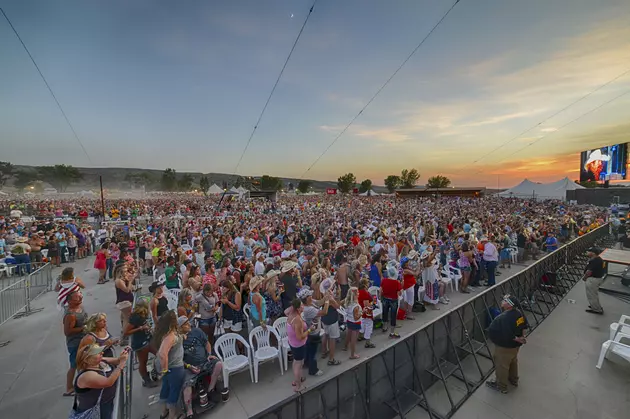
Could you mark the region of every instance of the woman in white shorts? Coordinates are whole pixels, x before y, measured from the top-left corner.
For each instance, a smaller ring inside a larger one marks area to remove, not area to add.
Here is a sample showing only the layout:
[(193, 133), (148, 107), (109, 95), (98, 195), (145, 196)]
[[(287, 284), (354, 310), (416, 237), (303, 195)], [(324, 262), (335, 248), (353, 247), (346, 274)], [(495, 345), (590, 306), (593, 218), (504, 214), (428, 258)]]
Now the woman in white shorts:
[(232, 332), (237, 333), (242, 330), (242, 323), (241, 294), (230, 280), (223, 280), (221, 283), (221, 290), (222, 316), (223, 326), (226, 333)]

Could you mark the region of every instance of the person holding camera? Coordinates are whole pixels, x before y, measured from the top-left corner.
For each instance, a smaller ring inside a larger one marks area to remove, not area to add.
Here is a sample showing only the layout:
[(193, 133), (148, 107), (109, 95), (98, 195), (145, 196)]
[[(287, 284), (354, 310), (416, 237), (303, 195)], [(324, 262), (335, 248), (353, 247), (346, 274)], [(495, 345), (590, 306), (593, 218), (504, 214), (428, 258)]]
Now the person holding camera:
[(89, 411), (98, 409), (100, 413), (99, 419), (112, 419), (116, 389), (116, 383), (125, 367), (130, 351), (129, 347), (125, 348), (119, 357), (104, 357), (103, 352), (106, 348), (97, 344), (89, 344), (81, 348), (77, 356), (77, 367), (79, 372), (74, 384), (75, 398), (73, 409), (75, 414), (85, 414)]

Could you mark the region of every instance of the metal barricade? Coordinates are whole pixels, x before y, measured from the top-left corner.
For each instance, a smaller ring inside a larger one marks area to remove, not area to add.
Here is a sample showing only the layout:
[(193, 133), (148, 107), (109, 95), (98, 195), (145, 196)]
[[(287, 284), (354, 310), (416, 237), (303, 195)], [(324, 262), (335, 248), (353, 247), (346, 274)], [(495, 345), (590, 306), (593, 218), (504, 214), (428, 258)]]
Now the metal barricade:
[(133, 378), (133, 368), (135, 353), (131, 350), (126, 365), (117, 382), (116, 399), (114, 405), (114, 409), (112, 417), (114, 419), (131, 419), (131, 412), (132, 404), (131, 400), (132, 396)]
[(42, 294), (53, 289), (52, 266), (49, 262), (38, 266), (34, 264), (14, 265), (14, 267), (19, 268), (16, 272), (23, 272), (25, 276), (3, 278), (0, 282), (0, 314), (0, 326), (12, 318), (27, 316), (43, 309), (32, 309), (31, 302)]
[(252, 418), (257, 419), (293, 418), (298, 419), (325, 418), (350, 418), (354, 419), (427, 417), (433, 419), (450, 418), (494, 371), (493, 346), (487, 336), (487, 330), (504, 294), (511, 294), (518, 308), (524, 315), (531, 331), (541, 324), (581, 278), (587, 261), (585, 251), (596, 243), (609, 247), (614, 244), (606, 225), (569, 243), (559, 250), (545, 256), (523, 271), (485, 290), (473, 298), (447, 311), (412, 334), (347, 371), (332, 375), (330, 379), (278, 403)]

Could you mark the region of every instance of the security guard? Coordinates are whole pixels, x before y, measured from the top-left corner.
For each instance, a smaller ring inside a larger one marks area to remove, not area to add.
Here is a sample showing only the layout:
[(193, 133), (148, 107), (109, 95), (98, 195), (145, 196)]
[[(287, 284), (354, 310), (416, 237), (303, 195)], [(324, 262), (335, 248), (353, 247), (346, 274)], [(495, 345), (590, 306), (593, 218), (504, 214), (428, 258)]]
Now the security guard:
[(494, 354), (493, 355), (495, 366), (495, 380), (491, 380), (486, 383), (488, 387), (498, 391), (505, 395), (508, 391), (508, 382), (517, 388), (519, 379), (518, 372), (518, 353), (521, 345), (527, 343), (523, 333), (528, 327), (527, 321), (521, 312), (517, 309), (510, 295), (505, 295), (501, 303), (502, 313), (495, 318), (490, 325), (488, 332), (490, 340), (495, 344)]
[(590, 259), (585, 269), (585, 272), (582, 280), (586, 282), (585, 286), (586, 290), (586, 294), (589, 304), (589, 309), (586, 309), (586, 312), (603, 315), (604, 311), (599, 301), (599, 296), (598, 291), (604, 279), (606, 264), (600, 256), (602, 252), (600, 248), (592, 247), (587, 252)]

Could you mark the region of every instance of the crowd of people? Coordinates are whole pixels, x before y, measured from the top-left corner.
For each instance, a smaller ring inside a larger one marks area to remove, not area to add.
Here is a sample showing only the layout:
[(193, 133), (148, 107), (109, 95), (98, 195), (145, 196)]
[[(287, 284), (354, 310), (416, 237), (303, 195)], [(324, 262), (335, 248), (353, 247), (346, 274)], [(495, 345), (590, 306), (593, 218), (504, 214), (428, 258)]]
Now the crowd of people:
[[(110, 402), (109, 395), (85, 392), (111, 382), (124, 365), (125, 350), (117, 359), (109, 349), (119, 344), (136, 353), (144, 386), (156, 385), (146, 366), (152, 353), (162, 376), (161, 400), (165, 403), (164, 417), (178, 417), (180, 408), (190, 416), (192, 384), (199, 373), (207, 373), (207, 392), (226, 401), (228, 393), (221, 383), (221, 364), (212, 348), (215, 338), (223, 333), (247, 334), (247, 316), (254, 326), (270, 327), (280, 317), (287, 316), (287, 335), (293, 361), (293, 390), (304, 390), (303, 370), (313, 377), (325, 374), (318, 366), (320, 359), (333, 368), (347, 359), (360, 359), (362, 350), (375, 348), (371, 335), (379, 329), (391, 339), (398, 339), (397, 321), (411, 321), (427, 309), (437, 310), (451, 301), (441, 271), (451, 268), (461, 271), (460, 293), (472, 293), (480, 287), (494, 285), (501, 268), (512, 263), (512, 251), (521, 263), (557, 249), (564, 243), (601, 225), (608, 218), (605, 209), (572, 206), (560, 201), (541, 202), (498, 198), (432, 198), (404, 199), (389, 197), (323, 196), (282, 196), (278, 201), (225, 199), (219, 206), (218, 198), (161, 196), (155, 199), (107, 201), (108, 220), (91, 225), (87, 220), (96, 213), (100, 203), (93, 200), (26, 202), (15, 201), (1, 204), (4, 211), (28, 211), (38, 218), (31, 223), (9, 215), (0, 218), (0, 259), (12, 259), (30, 270), (29, 264), (47, 260), (56, 265), (95, 254), (94, 268), (99, 271), (98, 285), (113, 280), (124, 333), (120, 342), (111, 339), (103, 312), (88, 316), (83, 309), (81, 291), (85, 286), (68, 267), (63, 271), (58, 286), (70, 363), (64, 395), (77, 395), (79, 409), (92, 401)], [(148, 301), (135, 297), (139, 277), (144, 274), (160, 279), (150, 284)], [(168, 290), (179, 289), (178, 310), (169, 310)], [(374, 318), (376, 309), (383, 315)]]

